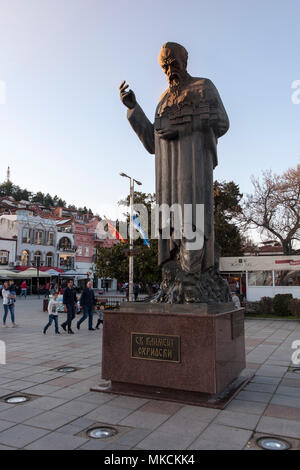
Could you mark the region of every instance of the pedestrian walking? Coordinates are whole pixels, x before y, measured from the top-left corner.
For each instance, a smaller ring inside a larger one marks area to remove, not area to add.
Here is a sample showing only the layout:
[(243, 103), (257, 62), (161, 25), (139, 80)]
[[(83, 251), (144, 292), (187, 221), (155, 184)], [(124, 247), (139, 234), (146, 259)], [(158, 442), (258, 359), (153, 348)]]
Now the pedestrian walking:
[(45, 298), (49, 297), (50, 291), (50, 282), (48, 281), (45, 285)]
[(63, 302), (64, 308), (67, 313), (67, 320), (63, 323), (61, 325), (62, 328), (70, 334), (74, 334), (71, 327), (72, 323), (72, 321), (75, 317), (75, 307), (77, 300), (76, 292), (73, 286), (73, 280), (70, 279), (67, 284), (67, 287), (64, 289), (63, 294)]
[(230, 293), (232, 294), (232, 300), (236, 309), (240, 309), (241, 307), (240, 300), (236, 293), (234, 292)]
[(99, 329), (101, 323), (103, 326), (103, 316), (105, 307), (104, 303), (101, 303), (100, 306), (100, 310), (99, 308), (98, 315), (99, 315), (98, 320), (96, 325), (96, 329)]
[(25, 279), (21, 284), (21, 297), (24, 296), (26, 300), (27, 294), (27, 284)]
[(137, 283), (134, 283), (133, 290), (134, 296), (134, 300), (137, 301), (139, 292), (139, 287)]
[(49, 320), (47, 324), (44, 328), (43, 333), (46, 334), (47, 329), (50, 327), (54, 320), (55, 328), (55, 334), (60, 334), (58, 324), (58, 310), (60, 303), (57, 299), (59, 294), (55, 293), (52, 295), (52, 299), (49, 302), (48, 306)]
[(96, 301), (94, 292), (92, 286), (92, 281), (88, 281), (81, 295), (80, 300), (80, 305), (83, 309), (83, 314), (82, 316), (77, 323), (77, 328), (79, 331), (81, 323), (84, 321), (88, 318), (88, 327), (89, 331), (94, 331), (93, 324), (93, 315), (96, 304)]
[(18, 325), (15, 322), (15, 308), (14, 304), (16, 298), (15, 291), (10, 289), (9, 283), (6, 280), (3, 285), (2, 291), (3, 303), (4, 311), (3, 322), (3, 326), (5, 329), (6, 325), (6, 321), (8, 313), (9, 311), (11, 318), (12, 326), (15, 327)]

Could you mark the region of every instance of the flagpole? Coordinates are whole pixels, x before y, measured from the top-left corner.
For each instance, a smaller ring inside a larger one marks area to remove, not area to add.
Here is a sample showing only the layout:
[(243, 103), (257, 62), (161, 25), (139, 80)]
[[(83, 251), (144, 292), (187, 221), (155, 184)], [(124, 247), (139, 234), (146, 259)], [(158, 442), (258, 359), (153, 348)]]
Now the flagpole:
[(134, 182), (133, 178), (130, 178), (130, 236), (129, 257), (129, 302), (133, 301), (133, 281), (134, 267), (133, 246), (133, 215), (134, 193)]
[(120, 173), (120, 176), (129, 178), (130, 180), (130, 216), (129, 239), (129, 292), (128, 301), (134, 301), (133, 286), (134, 269), (133, 250), (134, 246), (133, 245), (133, 219), (134, 197), (134, 182), (135, 182), (139, 185), (143, 184), (142, 183), (129, 176), (124, 173)]

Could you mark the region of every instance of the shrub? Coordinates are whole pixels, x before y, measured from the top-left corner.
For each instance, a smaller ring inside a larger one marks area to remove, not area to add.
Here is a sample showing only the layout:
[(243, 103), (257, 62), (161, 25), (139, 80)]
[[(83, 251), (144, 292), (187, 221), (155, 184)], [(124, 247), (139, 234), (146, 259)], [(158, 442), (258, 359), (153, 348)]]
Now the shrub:
[(293, 298), (292, 294), (276, 294), (273, 300), (273, 309), (275, 314), (282, 316), (287, 316), (291, 314), (290, 307), (290, 301), (294, 299)]
[(289, 309), (292, 315), (298, 317), (300, 317), (300, 299), (291, 299), (289, 302)]
[(245, 301), (245, 313), (250, 314), (254, 314), (259, 313), (259, 302), (251, 302), (247, 301), (246, 303)]
[(262, 297), (260, 301), (259, 302), (259, 306), (258, 308), (260, 313), (265, 315), (274, 313), (273, 312), (273, 298), (269, 297)]

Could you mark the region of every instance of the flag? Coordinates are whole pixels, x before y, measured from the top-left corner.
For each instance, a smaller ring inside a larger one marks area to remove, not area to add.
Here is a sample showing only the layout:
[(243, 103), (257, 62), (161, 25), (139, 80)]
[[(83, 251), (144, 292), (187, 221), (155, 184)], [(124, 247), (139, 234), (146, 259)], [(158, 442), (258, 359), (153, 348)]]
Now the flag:
[(149, 249), (150, 247), (150, 243), (140, 223), (136, 214), (134, 214), (133, 217), (133, 225), (136, 230), (140, 233), (143, 239), (144, 243), (144, 245), (147, 245)]
[(112, 236), (117, 239), (121, 241), (122, 243), (126, 243), (126, 241), (121, 235), (119, 232), (106, 217), (104, 217), (108, 225), (109, 230)]

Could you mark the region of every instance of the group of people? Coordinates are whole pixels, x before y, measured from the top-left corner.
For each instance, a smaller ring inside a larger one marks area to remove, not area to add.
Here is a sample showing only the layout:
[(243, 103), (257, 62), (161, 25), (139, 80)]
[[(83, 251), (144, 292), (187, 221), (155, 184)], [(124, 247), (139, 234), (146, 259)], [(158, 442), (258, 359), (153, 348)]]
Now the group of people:
[[(89, 331), (95, 331), (95, 329), (99, 329), (101, 323), (103, 323), (103, 317), (104, 305), (100, 305), (99, 317), (95, 328), (93, 328), (93, 315), (96, 308), (96, 300), (91, 281), (88, 281), (80, 297), (80, 305), (83, 309), (83, 315), (77, 322), (77, 329), (79, 330), (82, 323), (88, 318), (88, 327)], [(64, 310), (67, 314), (67, 320), (61, 324), (62, 329), (69, 334), (74, 334), (72, 327), (72, 321), (74, 320), (76, 313), (76, 307), (78, 300), (76, 290), (73, 284), (73, 280), (69, 279), (66, 287), (63, 292), (63, 300)], [(58, 294), (56, 290), (52, 295), (52, 298), (49, 302), (48, 306), (49, 320), (46, 326), (44, 327), (43, 332), (45, 335), (50, 325), (54, 322), (56, 334), (60, 334), (58, 321), (59, 313), (59, 309), (61, 304), (58, 300)]]
[(8, 280), (10, 281), (4, 281), (4, 283), (0, 285), (0, 290), (3, 300), (4, 313), (3, 318), (2, 327), (5, 328), (7, 327), (6, 322), (8, 314), (9, 312), (10, 314), (12, 325), (13, 327), (17, 327), (17, 324), (15, 322), (15, 312), (16, 292), (15, 285), (13, 280)]

